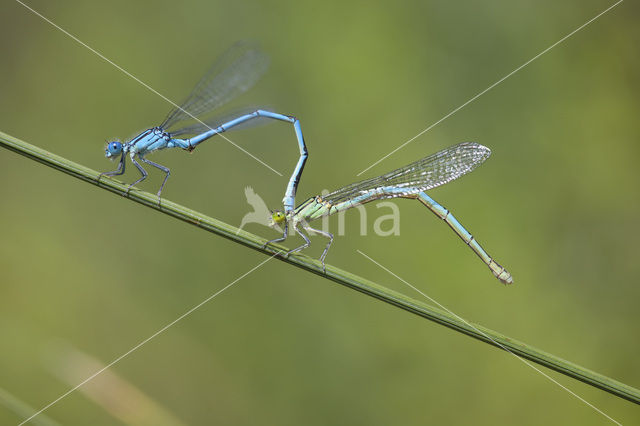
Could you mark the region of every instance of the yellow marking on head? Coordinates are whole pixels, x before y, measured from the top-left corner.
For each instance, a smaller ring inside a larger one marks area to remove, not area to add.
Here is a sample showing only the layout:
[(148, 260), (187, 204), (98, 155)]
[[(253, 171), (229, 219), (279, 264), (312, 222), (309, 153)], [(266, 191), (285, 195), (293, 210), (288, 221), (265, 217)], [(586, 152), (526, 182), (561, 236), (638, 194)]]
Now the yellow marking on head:
[(277, 210), (272, 212), (272, 219), (275, 224), (279, 224), (283, 223), (286, 219), (286, 217), (284, 213), (280, 211)]

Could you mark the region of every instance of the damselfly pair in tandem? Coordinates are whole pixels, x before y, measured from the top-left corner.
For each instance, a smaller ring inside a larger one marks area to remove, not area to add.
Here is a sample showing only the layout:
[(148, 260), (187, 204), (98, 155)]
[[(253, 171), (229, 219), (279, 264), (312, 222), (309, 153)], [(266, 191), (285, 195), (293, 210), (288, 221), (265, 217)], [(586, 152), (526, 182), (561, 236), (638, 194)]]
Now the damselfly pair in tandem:
[(252, 87), (267, 68), (268, 58), (254, 45), (244, 42), (236, 44), (219, 58), (200, 81), (182, 104), (174, 108), (160, 125), (146, 130), (126, 143), (115, 141), (107, 143), (106, 156), (111, 159), (120, 156), (118, 168), (114, 171), (102, 173), (108, 177), (124, 174), (127, 154), (141, 174), (140, 178), (128, 186), (127, 192), (135, 185), (147, 178), (148, 174), (137, 160), (159, 169), (166, 175), (157, 193), (159, 198), (170, 174), (169, 168), (148, 160), (145, 156), (155, 151), (170, 148), (179, 148), (190, 151), (209, 138), (233, 130), (260, 119), (269, 119), (293, 123), (300, 156), (286, 187), (282, 210), (272, 211), (271, 224), (285, 227), (282, 237), (268, 241), (265, 245), (286, 240), (290, 227), (304, 239), (304, 244), (287, 252), (289, 254), (301, 251), (310, 245), (309, 233), (322, 235), (329, 240), (319, 260), (324, 270), (326, 255), (333, 241), (333, 234), (309, 226), (311, 221), (376, 200), (391, 198), (404, 198), (417, 199), (447, 224), (480, 258), (489, 268), (495, 277), (505, 284), (511, 284), (513, 280), (511, 274), (494, 260), (450, 212), (427, 195), (426, 191), (450, 182), (472, 171), (490, 156), (491, 152), (486, 146), (470, 142), (457, 144), (408, 165), (377, 177), (351, 184), (323, 196), (312, 197), (296, 207), (295, 195), (308, 155), (300, 124), (295, 117), (261, 109), (247, 110), (222, 119), (218, 117), (210, 118), (211, 112)]

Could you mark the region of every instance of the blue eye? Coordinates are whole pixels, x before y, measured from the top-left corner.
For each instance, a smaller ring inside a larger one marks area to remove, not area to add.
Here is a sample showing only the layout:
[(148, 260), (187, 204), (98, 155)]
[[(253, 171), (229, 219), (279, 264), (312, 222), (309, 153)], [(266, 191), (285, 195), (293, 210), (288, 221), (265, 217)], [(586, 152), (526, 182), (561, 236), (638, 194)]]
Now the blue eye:
[(115, 142), (115, 141), (109, 143), (106, 148), (106, 156), (109, 157), (120, 154), (122, 151), (122, 144), (119, 142)]

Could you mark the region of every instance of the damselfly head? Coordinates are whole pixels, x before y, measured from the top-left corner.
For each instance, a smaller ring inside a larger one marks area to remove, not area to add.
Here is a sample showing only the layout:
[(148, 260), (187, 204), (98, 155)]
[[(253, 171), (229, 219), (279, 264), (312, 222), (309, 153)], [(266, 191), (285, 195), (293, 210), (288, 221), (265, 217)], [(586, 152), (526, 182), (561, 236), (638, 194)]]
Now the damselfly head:
[(275, 211), (271, 211), (271, 219), (269, 223), (269, 227), (274, 227), (279, 225), (286, 221), (286, 215), (282, 212), (278, 210), (273, 210)]
[(122, 143), (115, 141), (113, 141), (108, 143), (105, 150), (105, 154), (107, 158), (111, 158), (113, 157), (121, 154), (123, 149)]

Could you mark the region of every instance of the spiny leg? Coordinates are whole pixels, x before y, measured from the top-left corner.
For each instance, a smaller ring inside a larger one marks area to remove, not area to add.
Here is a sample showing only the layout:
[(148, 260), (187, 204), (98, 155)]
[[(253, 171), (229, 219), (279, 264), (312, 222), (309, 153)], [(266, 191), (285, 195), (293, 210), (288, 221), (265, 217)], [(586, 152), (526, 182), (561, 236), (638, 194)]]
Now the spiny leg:
[(98, 177), (98, 182), (102, 176), (115, 176), (124, 174), (125, 170), (125, 153), (123, 152), (120, 159), (117, 169), (115, 171), (105, 172), (100, 173)]
[(293, 253), (299, 252), (300, 251), (310, 246), (310, 240), (306, 234), (302, 233), (298, 226), (297, 222), (294, 226), (294, 230), (305, 240), (304, 244), (294, 249), (290, 250), (286, 253), (287, 256)]
[(322, 254), (319, 259), (321, 263), (323, 268), (323, 272), (325, 272), (326, 274), (325, 258), (330, 247), (333, 241), (334, 236), (330, 233), (310, 227), (306, 222), (303, 227), (306, 231), (315, 233), (323, 236), (329, 239), (329, 241), (326, 246)]
[(126, 194), (128, 195), (131, 188), (134, 186), (147, 178), (148, 174), (142, 166), (135, 160), (134, 156), (131, 156), (131, 160), (132, 162), (140, 172), (142, 174), (141, 178), (132, 183), (127, 187)]
[(153, 162), (141, 156), (140, 155), (140, 160), (163, 171), (166, 174), (162, 184), (158, 192), (157, 191), (157, 196), (160, 198), (163, 188), (170, 175), (170, 169), (166, 167)]
[(288, 221), (285, 221), (284, 228), (283, 236), (275, 239), (270, 240), (265, 243), (262, 248), (266, 248), (269, 244), (282, 242), (286, 240), (288, 236)]

